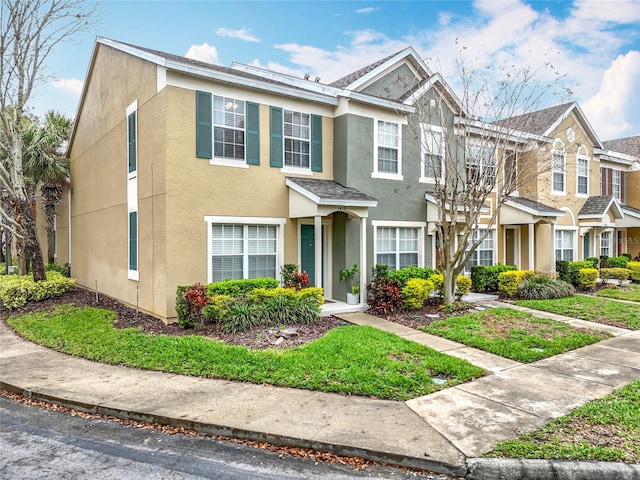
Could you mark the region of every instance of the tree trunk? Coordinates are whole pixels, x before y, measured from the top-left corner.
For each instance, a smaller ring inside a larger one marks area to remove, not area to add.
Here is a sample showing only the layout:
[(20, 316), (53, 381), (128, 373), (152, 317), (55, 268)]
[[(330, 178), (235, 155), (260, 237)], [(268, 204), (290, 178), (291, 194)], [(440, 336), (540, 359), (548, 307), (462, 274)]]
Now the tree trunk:
[(453, 278), (453, 270), (451, 265), (447, 262), (442, 272), (443, 276), (443, 284), (442, 288), (443, 298), (443, 303), (446, 305), (453, 303), (454, 298), (455, 286), (455, 278)]
[(32, 274), (33, 272), (34, 281), (38, 282), (46, 279), (43, 260), (42, 253), (38, 237), (36, 224), (31, 202), (28, 201), (24, 202), (20, 202), (20, 209), (22, 213), (26, 250), (31, 254)]

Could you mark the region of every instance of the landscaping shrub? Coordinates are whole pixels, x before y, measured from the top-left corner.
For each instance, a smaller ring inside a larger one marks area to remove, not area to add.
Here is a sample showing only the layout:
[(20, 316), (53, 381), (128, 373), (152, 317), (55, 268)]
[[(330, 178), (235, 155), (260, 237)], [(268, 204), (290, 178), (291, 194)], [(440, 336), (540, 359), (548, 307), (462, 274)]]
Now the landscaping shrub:
[(631, 261), (627, 263), (627, 268), (630, 270), (629, 277), (634, 283), (640, 283), (640, 261)]
[(585, 260), (583, 261), (575, 261), (569, 262), (567, 269), (567, 279), (561, 278), (560, 279), (572, 284), (574, 286), (580, 286), (580, 281), (579, 270), (583, 268), (593, 268), (593, 262)]
[(625, 256), (612, 257), (602, 256), (600, 266), (602, 268), (625, 268), (629, 260), (630, 259)]
[(442, 274), (438, 272), (436, 272), (431, 276), (429, 280), (433, 283), (434, 287), (434, 291), (438, 292), (441, 294), (444, 281), (444, 278)]
[(517, 297), (521, 299), (532, 300), (552, 299), (568, 297), (574, 294), (575, 290), (572, 285), (564, 281), (541, 275), (537, 275), (524, 281), (517, 291)]
[(68, 263), (64, 264), (66, 265), (61, 265), (53, 262), (51, 262), (45, 265), (45, 271), (55, 271), (59, 273), (65, 277), (70, 278), (70, 264)]
[(261, 309), (259, 305), (251, 302), (246, 299), (241, 299), (231, 304), (229, 314), (223, 318), (220, 322), (221, 329), (226, 333), (235, 333), (255, 327), (261, 324)]
[(230, 295), (234, 297), (238, 297), (258, 288), (275, 288), (279, 286), (279, 280), (272, 278), (258, 278), (254, 279), (227, 280), (210, 284), (207, 287), (207, 292), (209, 296), (217, 295), (221, 294)]
[(625, 280), (629, 280), (630, 270), (626, 268), (601, 268), (600, 275), (603, 280), (609, 280), (611, 279), (616, 280), (620, 283)]
[(288, 297), (303, 298), (310, 298), (320, 306), (324, 303), (324, 290), (320, 287), (311, 287), (300, 290), (296, 290), (292, 288), (277, 287), (277, 288), (270, 289), (262, 288), (256, 289), (248, 293), (247, 296), (253, 303), (260, 303), (274, 296), (279, 295)]
[(398, 281), (387, 278), (376, 277), (367, 285), (368, 295), (367, 301), (370, 306), (377, 314), (390, 315), (395, 313), (401, 309), (403, 304), (403, 299), (401, 293), (401, 287)]
[(21, 276), (17, 275), (7, 275), (0, 277), (0, 299), (5, 308), (12, 309), (20, 307), (31, 301), (39, 301), (59, 296), (68, 291), (73, 289), (76, 283), (76, 279), (70, 279), (55, 271), (46, 272), (46, 280), (38, 282), (34, 282), (32, 275)]
[(292, 288), (299, 290), (310, 287), (310, 283), (308, 273), (304, 271), (300, 272), (297, 264), (286, 264), (282, 266), (281, 271), (282, 285), (286, 288)]
[(204, 307), (203, 312), (205, 319), (211, 323), (220, 323), (230, 313), (232, 305), (235, 303), (236, 299), (229, 295), (215, 295), (209, 298), (208, 304)]
[(320, 315), (320, 305), (317, 304), (312, 297), (290, 296), (280, 294), (269, 297), (259, 304), (259, 312), (262, 318), (260, 323), (276, 326), (282, 324), (311, 323), (317, 320)]
[(392, 271), (388, 273), (387, 277), (394, 280), (398, 281), (402, 287), (406, 287), (408, 280), (416, 278), (427, 280), (435, 273), (435, 270), (431, 268), (426, 268), (411, 266), (398, 270)]
[(498, 277), (499, 286), (498, 286), (500, 293), (510, 298), (516, 296), (519, 286), (526, 280), (534, 276), (535, 272), (528, 270), (513, 270), (511, 271), (501, 272)]
[(568, 268), (570, 262), (566, 260), (556, 260), (556, 271), (560, 280), (570, 283), (571, 281), (569, 272)]
[(588, 261), (592, 263), (593, 264), (593, 268), (598, 269), (600, 264), (600, 262), (599, 258), (595, 257), (589, 257), (585, 258), (585, 261)]
[(474, 291), (479, 292), (494, 292), (498, 291), (498, 276), (501, 272), (515, 270), (518, 268), (513, 265), (509, 265), (497, 264), (499, 265), (487, 266), (473, 266), (471, 269), (471, 280)]
[(629, 261), (633, 260), (632, 259), (632, 255), (630, 253), (626, 252), (624, 254), (623, 252), (620, 256), (626, 257), (628, 260)]
[(384, 264), (376, 264), (372, 269), (372, 278), (388, 278), (389, 274), (389, 270), (388, 265)]
[(407, 281), (405, 286), (402, 289), (402, 294), (404, 298), (403, 308), (409, 310), (416, 310), (422, 308), (429, 297), (430, 294), (433, 290), (433, 282), (422, 278), (412, 278)]
[(462, 275), (458, 275), (456, 279), (456, 290), (455, 294), (458, 300), (463, 296), (469, 293), (471, 289), (472, 284), (472, 280), (468, 277)]
[(593, 289), (596, 285), (599, 274), (598, 270), (594, 268), (580, 268), (579, 271), (579, 286), (584, 289), (589, 290)]
[(207, 295), (207, 287), (200, 283), (196, 283), (187, 287), (178, 287), (178, 293), (176, 301), (176, 309), (178, 317), (178, 323), (184, 328), (192, 328), (205, 323), (205, 316), (203, 309), (209, 304), (209, 299)]

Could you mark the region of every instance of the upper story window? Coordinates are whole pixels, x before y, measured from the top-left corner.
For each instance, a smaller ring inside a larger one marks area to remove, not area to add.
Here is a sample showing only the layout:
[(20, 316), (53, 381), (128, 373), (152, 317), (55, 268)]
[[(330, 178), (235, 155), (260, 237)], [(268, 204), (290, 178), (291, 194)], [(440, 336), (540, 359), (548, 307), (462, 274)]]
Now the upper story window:
[(421, 180), (434, 182), (436, 178), (442, 180), (444, 168), (444, 159), (445, 149), (443, 129), (441, 127), (432, 125), (421, 125), (422, 139), (421, 145), (422, 149), (422, 157)]
[(378, 120), (375, 124), (375, 154), (372, 177), (398, 180), (402, 180), (401, 141), (401, 132), (400, 125), (397, 123)]
[(137, 134), (136, 111), (131, 112), (127, 117), (128, 145), (128, 172), (130, 175), (135, 173), (137, 170)]
[(467, 181), (475, 185), (489, 186), (493, 188), (496, 182), (496, 153), (493, 145), (476, 141), (471, 141), (467, 144), (466, 155), (466, 175)]
[(601, 185), (601, 195), (612, 195), (623, 204), (625, 201), (625, 190), (626, 174), (620, 170), (609, 168), (601, 167), (600, 183)]
[(577, 156), (577, 194), (588, 196), (589, 172), (589, 158), (587, 157)]
[(215, 95), (214, 98), (214, 156), (218, 158), (245, 161), (245, 101)]
[(284, 110), (284, 165), (292, 167), (310, 168), (310, 115), (289, 110)]
[(551, 158), (552, 184), (552, 192), (559, 193), (565, 193), (566, 160), (566, 155), (564, 151), (552, 151)]
[(258, 104), (196, 90), (196, 157), (210, 159), (211, 164), (216, 165), (248, 168), (247, 165), (259, 165), (260, 161), (259, 108)]
[(517, 152), (514, 150), (505, 150), (503, 154), (504, 172), (504, 179), (505, 191), (510, 192), (515, 192), (517, 189)]

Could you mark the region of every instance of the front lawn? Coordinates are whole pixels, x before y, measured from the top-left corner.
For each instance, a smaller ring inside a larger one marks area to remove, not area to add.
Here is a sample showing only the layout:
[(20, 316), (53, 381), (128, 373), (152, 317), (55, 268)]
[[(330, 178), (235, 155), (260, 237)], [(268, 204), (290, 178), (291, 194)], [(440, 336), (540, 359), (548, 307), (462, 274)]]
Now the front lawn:
[(549, 300), (525, 300), (515, 301), (517, 305), (590, 321), (636, 330), (640, 328), (640, 305), (635, 305), (602, 298), (578, 295), (565, 298)]
[(536, 318), (529, 313), (506, 308), (493, 308), (482, 312), (450, 317), (419, 328), (424, 331), (517, 361), (528, 363), (594, 343), (609, 337), (607, 333), (576, 328), (564, 323), (551, 320)]
[[(8, 318), (7, 323), (25, 338), (56, 350), (103, 363), (196, 376), (243, 381), (289, 387), (398, 400), (405, 400), (428, 394), (446, 387), (469, 381), (485, 374), (484, 370), (465, 361), (438, 352), (430, 348), (372, 328), (363, 326), (346, 326), (335, 328), (319, 339), (296, 348), (255, 350), (197, 336), (147, 335), (136, 328), (118, 329), (113, 327), (115, 313), (104, 309), (64, 305), (51, 312), (41, 311)], [(432, 378), (447, 379), (443, 385), (437, 385)]]
[(629, 284), (631, 285), (614, 288), (605, 288), (600, 290), (595, 293), (596, 296), (631, 301), (636, 302), (640, 302), (640, 285)]
[(614, 461), (640, 463), (640, 379), (605, 397), (588, 403), (576, 409), (567, 415), (554, 420), (538, 430), (525, 434), (517, 439), (502, 442), (484, 456), (491, 457), (525, 458), (532, 459), (560, 459), (583, 460)]

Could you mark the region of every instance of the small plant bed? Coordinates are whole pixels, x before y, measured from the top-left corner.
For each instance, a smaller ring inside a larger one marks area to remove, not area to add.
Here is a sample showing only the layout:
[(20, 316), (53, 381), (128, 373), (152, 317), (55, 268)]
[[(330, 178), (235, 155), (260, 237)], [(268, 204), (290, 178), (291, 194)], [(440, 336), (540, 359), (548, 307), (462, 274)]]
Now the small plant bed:
[(507, 308), (493, 308), (481, 312), (452, 317), (436, 321), (420, 330), (436, 335), (507, 358), (526, 363), (538, 360), (594, 343), (609, 337), (608, 333), (576, 328), (564, 323), (551, 320), (535, 318), (531, 314)]
[[(484, 370), (463, 360), (451, 357), (419, 344), (370, 327), (350, 325), (332, 329), (319, 339), (295, 348), (254, 350), (245, 346), (231, 345), (197, 335), (148, 335), (139, 328), (114, 329), (117, 313), (101, 308), (62, 305), (52, 310), (42, 310), (8, 318), (6, 323), (25, 338), (61, 352), (104, 363), (188, 375), (223, 379), (404, 401), (483, 376)], [(435, 383), (434, 378), (446, 380), (443, 384)]]
[(632, 304), (619, 302), (605, 298), (591, 296), (578, 295), (565, 298), (549, 300), (518, 300), (515, 304), (526, 307), (571, 317), (618, 327), (636, 330), (640, 329), (640, 307)]
[(605, 397), (588, 403), (574, 410), (567, 415), (554, 420), (538, 430), (526, 434), (516, 439), (502, 442), (484, 456), (515, 458), (614, 461), (634, 463), (640, 463), (640, 379)]
[(632, 285), (617, 287), (609, 287), (601, 289), (595, 293), (595, 296), (636, 302), (640, 302), (640, 285)]

